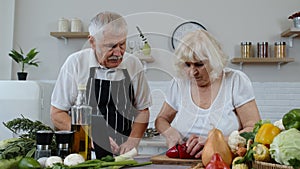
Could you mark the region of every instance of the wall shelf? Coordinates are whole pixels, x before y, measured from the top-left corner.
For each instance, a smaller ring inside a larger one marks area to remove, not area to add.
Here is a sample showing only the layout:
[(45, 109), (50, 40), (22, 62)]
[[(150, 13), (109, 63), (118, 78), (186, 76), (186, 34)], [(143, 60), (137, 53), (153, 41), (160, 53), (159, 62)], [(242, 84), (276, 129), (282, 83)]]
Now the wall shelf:
[(248, 63), (253, 64), (257, 63), (262, 64), (277, 64), (278, 66), (278, 70), (280, 70), (281, 63), (282, 64), (288, 63), (290, 62), (294, 62), (294, 58), (233, 58), (232, 60), (231, 58), (231, 63), (235, 64), (239, 64), (240, 66), (241, 71), (242, 69), (242, 67), (244, 63)]
[(63, 39), (65, 40), (65, 44), (67, 44), (68, 38), (86, 38), (87, 40), (89, 33), (90, 32), (50, 32), (50, 35), (59, 39)]
[(300, 28), (296, 28), (292, 27), (293, 28), (290, 28), (281, 33), (281, 37), (288, 37), (289, 39), (289, 46), (292, 47), (293, 45), (293, 38), (300, 38)]

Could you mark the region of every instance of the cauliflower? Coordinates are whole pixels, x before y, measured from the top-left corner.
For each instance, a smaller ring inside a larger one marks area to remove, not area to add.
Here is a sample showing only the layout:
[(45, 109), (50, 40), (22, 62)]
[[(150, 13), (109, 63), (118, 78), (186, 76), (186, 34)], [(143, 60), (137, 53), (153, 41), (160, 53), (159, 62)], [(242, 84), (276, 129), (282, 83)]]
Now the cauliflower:
[(47, 158), (45, 163), (45, 167), (53, 167), (53, 164), (58, 163), (62, 163), (62, 158), (58, 156), (52, 156), (48, 158)]
[(285, 128), (283, 124), (282, 119), (279, 120), (274, 122), (273, 125), (277, 127), (282, 131), (286, 129)]
[(85, 160), (82, 155), (75, 153), (71, 154), (70, 154), (66, 157), (65, 157), (64, 161), (64, 165), (71, 166), (72, 166), (76, 165), (85, 161)]
[(236, 154), (240, 146), (241, 147), (245, 147), (246, 145), (246, 139), (239, 135), (239, 132), (236, 130), (232, 132), (229, 136), (228, 140), (228, 144), (231, 150), (234, 154)]

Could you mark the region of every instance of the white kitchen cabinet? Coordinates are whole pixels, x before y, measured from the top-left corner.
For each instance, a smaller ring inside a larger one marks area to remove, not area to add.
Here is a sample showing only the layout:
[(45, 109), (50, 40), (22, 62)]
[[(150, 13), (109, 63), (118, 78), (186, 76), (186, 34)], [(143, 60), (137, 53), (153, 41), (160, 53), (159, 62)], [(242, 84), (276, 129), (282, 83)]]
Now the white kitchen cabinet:
[(21, 119), (21, 114), (27, 118), (34, 120), (38, 120), (42, 118), (41, 115), (42, 106), (41, 105), (41, 89), (38, 83), (33, 81), (0, 81), (0, 123), (0, 140), (12, 137), (12, 132), (7, 129), (1, 122), (6, 122), (15, 118), (20, 117)]
[(52, 91), (54, 86), (54, 82), (50, 81), (40, 82), (42, 81), (24, 81), (9, 80), (5, 81), (0, 81), (0, 140), (6, 139), (12, 137), (12, 132), (5, 127), (2, 122), (6, 122), (16, 118), (22, 118), (21, 114), (26, 118), (28, 118), (34, 121), (38, 120), (52, 127), (50, 116), (50, 102)]

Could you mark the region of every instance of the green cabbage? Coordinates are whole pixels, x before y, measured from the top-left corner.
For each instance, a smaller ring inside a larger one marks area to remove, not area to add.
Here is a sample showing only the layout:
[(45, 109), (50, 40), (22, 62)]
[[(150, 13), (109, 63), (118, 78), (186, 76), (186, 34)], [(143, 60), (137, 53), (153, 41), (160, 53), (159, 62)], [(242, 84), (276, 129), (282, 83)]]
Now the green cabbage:
[(273, 141), (270, 145), (270, 149), (269, 150), (272, 158), (277, 162), (281, 164), (288, 165), (294, 165), (290, 163), (291, 161), (291, 159), (295, 159), (300, 160), (300, 131), (294, 128), (291, 128), (291, 129), (283, 131), (275, 137)]

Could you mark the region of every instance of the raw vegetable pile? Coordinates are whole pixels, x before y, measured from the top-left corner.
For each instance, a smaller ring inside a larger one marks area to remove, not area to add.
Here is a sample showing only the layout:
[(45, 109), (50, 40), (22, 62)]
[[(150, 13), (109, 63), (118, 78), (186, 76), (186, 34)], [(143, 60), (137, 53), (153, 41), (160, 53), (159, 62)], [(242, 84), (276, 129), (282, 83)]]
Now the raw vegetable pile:
[[(96, 159), (90, 160), (85, 161), (81, 155), (76, 153), (68, 155), (65, 159), (57, 156), (43, 157), (37, 160), (33, 158), (36, 148), (35, 133), (39, 130), (49, 130), (53, 131), (50, 126), (45, 125), (39, 121), (34, 122), (22, 116), (22, 118), (17, 118), (2, 124), (14, 133), (19, 134), (17, 138), (11, 138), (4, 140), (0, 141), (0, 169), (27, 169), (36, 168), (43, 169), (41, 168), (50, 169), (69, 169), (73, 168), (82, 169), (93, 169), (108, 168), (115, 169), (125, 167), (127, 166), (134, 167), (142, 166), (151, 164), (151, 162), (138, 163), (138, 162), (132, 158), (138, 154), (135, 148), (128, 152), (124, 154), (115, 157), (109, 156), (104, 157), (100, 159)], [(55, 138), (53, 138), (51, 148), (52, 152), (56, 153), (56, 147)]]
[(228, 142), (232, 152), (237, 156), (233, 161), (232, 166), (233, 169), (242, 168), (247, 168), (247, 164), (253, 161), (261, 161), (271, 163), (277, 163), (279, 164), (293, 166), (294, 169), (300, 169), (300, 109), (293, 109), (288, 112), (278, 121), (273, 124), (268, 120), (261, 120), (255, 124), (255, 126), (252, 132), (245, 132), (240, 134), (236, 131), (231, 133), (229, 137)]

